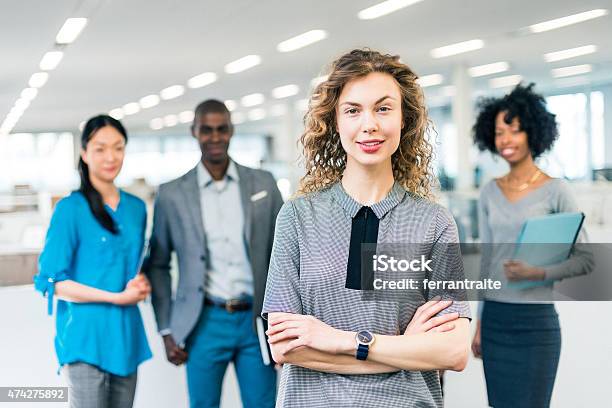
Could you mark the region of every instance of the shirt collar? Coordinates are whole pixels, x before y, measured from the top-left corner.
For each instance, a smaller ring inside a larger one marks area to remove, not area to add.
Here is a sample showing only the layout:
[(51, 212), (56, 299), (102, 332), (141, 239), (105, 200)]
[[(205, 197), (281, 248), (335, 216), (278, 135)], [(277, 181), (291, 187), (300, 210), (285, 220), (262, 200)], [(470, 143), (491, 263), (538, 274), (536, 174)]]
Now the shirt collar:
[[(406, 192), (404, 188), (397, 182), (394, 182), (393, 187), (384, 199), (374, 204), (370, 207), (379, 220), (402, 201)], [(332, 193), (334, 198), (350, 218), (354, 218), (363, 205), (358, 202), (349, 195), (344, 189), (340, 181), (339, 181), (332, 186)]]
[[(197, 175), (198, 187), (203, 188), (209, 185), (213, 182), (211, 175), (200, 161), (196, 169)], [(224, 179), (238, 181), (239, 179), (237, 168), (234, 162), (230, 159), (228, 167)]]
[(119, 196), (119, 200), (115, 209), (114, 209), (109, 205), (105, 203), (104, 206), (111, 214), (112, 215), (116, 214), (119, 210), (125, 198), (125, 194), (123, 190), (122, 189), (118, 189)]

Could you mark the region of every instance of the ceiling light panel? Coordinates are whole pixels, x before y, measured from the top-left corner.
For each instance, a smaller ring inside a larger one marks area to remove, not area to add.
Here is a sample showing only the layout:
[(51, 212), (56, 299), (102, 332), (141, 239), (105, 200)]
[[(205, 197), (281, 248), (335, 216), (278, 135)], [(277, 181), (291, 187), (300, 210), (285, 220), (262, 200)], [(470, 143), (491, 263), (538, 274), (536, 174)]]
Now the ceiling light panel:
[(554, 62), (577, 57), (594, 53), (597, 51), (597, 46), (593, 45), (584, 46), (552, 52), (544, 54), (545, 61), (550, 62)]
[(265, 98), (263, 94), (259, 93), (253, 93), (255, 94), (250, 94), (245, 96), (241, 98), (241, 105), (245, 107), (250, 107), (262, 104), (264, 102)]
[(178, 116), (174, 114), (170, 114), (163, 117), (163, 122), (166, 127), (172, 127), (177, 125), (178, 123)]
[(187, 83), (187, 86), (194, 89), (203, 87), (213, 83), (217, 81), (217, 75), (213, 72), (206, 72), (195, 76), (189, 79)]
[(497, 62), (494, 63), (476, 66), (469, 68), (468, 72), (469, 72), (470, 76), (474, 77), (478, 77), (490, 75), (508, 71), (509, 69), (509, 62)]
[(131, 102), (124, 105), (123, 104), (122, 110), (125, 116), (126, 115), (132, 115), (138, 113), (140, 110), (140, 106), (139, 104), (135, 102)]
[(367, 20), (374, 19), (384, 16), (409, 6), (424, 1), (422, 0), (387, 0), (362, 10), (358, 12), (358, 18), (363, 20)]
[(116, 108), (109, 111), (109, 115), (114, 118), (118, 120), (121, 120), (125, 115), (122, 109), (120, 108)]
[(36, 88), (26, 88), (21, 92), (20, 96), (21, 98), (31, 100), (35, 99), (38, 93), (38, 89)]
[(261, 57), (257, 55), (249, 55), (236, 60), (231, 62), (226, 65), (224, 69), (226, 73), (231, 74), (239, 73), (254, 67), (262, 63)]
[(235, 110), (237, 107), (237, 102), (234, 100), (225, 100), (224, 103), (229, 111), (231, 112)]
[(522, 75), (511, 75), (507, 76), (500, 77), (489, 79), (489, 84), (491, 88), (498, 88), (511, 87), (519, 84), (522, 79)]
[(578, 75), (589, 73), (592, 71), (592, 66), (589, 64), (583, 64), (579, 65), (556, 68), (551, 70), (551, 75), (555, 78), (560, 78)]
[(63, 25), (58, 33), (56, 37), (56, 44), (69, 44), (76, 40), (86, 25), (87, 23), (87, 18), (68, 18)]
[(442, 58), (450, 56), (468, 52), (473, 51), (480, 49), (484, 47), (484, 41), (480, 39), (474, 39), (449, 45), (436, 48), (430, 51), (430, 55), (434, 58)]
[(150, 121), (149, 125), (152, 130), (158, 130), (163, 128), (164, 126), (164, 120), (161, 118), (155, 118)]
[(45, 85), (48, 79), (49, 75), (47, 72), (40, 72), (32, 75), (28, 83), (29, 87), (34, 88), (40, 88)]
[(277, 87), (272, 90), (272, 96), (277, 99), (280, 99), (288, 97), (293, 96), (299, 93), (299, 86), (294, 84), (290, 84), (283, 86)]
[(320, 41), (328, 37), (328, 33), (324, 30), (316, 29), (318, 30), (311, 30), (282, 42), (277, 45), (277, 50), (280, 52), (290, 52), (302, 48)]
[(440, 84), (444, 81), (444, 77), (440, 74), (430, 74), (432, 75), (428, 75), (420, 77), (415, 81), (422, 87), (426, 87), (435, 86)]
[(604, 16), (608, 14), (608, 10), (604, 9), (596, 9), (568, 16), (534, 24), (528, 27), (532, 33), (540, 33), (587, 21)]
[(158, 95), (152, 94), (141, 98), (139, 101), (139, 104), (142, 109), (147, 109), (155, 106), (159, 104), (160, 102), (160, 98)]
[(188, 110), (187, 111), (183, 111), (178, 114), (178, 119), (180, 123), (189, 123), (193, 121), (194, 117), (194, 111)]
[(161, 91), (160, 90), (160, 95), (161, 99), (166, 100), (168, 100), (176, 98), (184, 94), (184, 87), (181, 85), (175, 85), (165, 88)]
[(40, 69), (44, 71), (49, 71), (55, 69), (59, 64), (64, 54), (60, 51), (50, 51), (45, 53), (39, 64)]

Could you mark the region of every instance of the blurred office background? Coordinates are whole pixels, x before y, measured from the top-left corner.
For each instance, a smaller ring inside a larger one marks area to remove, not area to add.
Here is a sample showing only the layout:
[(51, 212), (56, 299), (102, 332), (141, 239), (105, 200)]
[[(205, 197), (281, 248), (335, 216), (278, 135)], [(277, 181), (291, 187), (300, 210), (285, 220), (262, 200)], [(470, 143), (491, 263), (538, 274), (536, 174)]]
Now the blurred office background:
[[(612, 0), (555, 1), (439, 0), (266, 1), (72, 0), (45, 1), (25, 0), (0, 4), (0, 325), (0, 385), (57, 385), (63, 381), (56, 371), (52, 342), (53, 320), (45, 315), (44, 303), (29, 286), (54, 204), (79, 185), (75, 163), (80, 149), (80, 129), (88, 117), (104, 112), (122, 120), (129, 133), (127, 155), (118, 185), (152, 203), (157, 185), (184, 174), (198, 162), (199, 150), (189, 131), (195, 105), (208, 97), (223, 100), (231, 111), (236, 128), (230, 154), (239, 163), (272, 171), (285, 198), (295, 191), (301, 172), (297, 142), (311, 89), (324, 77), (326, 65), (345, 51), (364, 46), (398, 55), (420, 75), (434, 129), (430, 139), (435, 147), (435, 168), (440, 180), (439, 201), (450, 208), (459, 226), (462, 242), (478, 242), (476, 204), (479, 186), (508, 170), (504, 162), (475, 149), (470, 136), (478, 98), (503, 95), (519, 82), (535, 82), (557, 118), (560, 136), (553, 149), (537, 162), (549, 174), (569, 180), (585, 216), (592, 242), (611, 242), (612, 231)], [(552, 406), (604, 405), (610, 391), (605, 389), (612, 366), (612, 331), (608, 326), (611, 303), (559, 303), (564, 344)], [(166, 363), (148, 303), (142, 309), (155, 359), (142, 365), (136, 407), (173, 405), (186, 400), (184, 372)], [(480, 360), (472, 360), (465, 373), (447, 375), (447, 407), (487, 406)], [(240, 406), (234, 374), (228, 370), (223, 407)]]

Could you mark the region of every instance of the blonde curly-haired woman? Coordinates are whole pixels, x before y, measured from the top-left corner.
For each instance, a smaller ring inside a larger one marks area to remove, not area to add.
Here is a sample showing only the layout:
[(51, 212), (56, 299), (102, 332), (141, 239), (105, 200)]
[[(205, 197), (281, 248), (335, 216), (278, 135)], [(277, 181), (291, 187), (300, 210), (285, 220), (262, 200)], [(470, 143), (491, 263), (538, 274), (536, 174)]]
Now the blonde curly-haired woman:
[[(469, 348), (469, 308), (466, 302), (436, 299), (424, 290), (417, 302), (402, 303), (393, 299), (374, 301), (364, 300), (360, 274), (360, 244), (424, 244), (432, 257), (443, 252), (444, 247), (458, 242), (456, 226), (448, 211), (431, 201), (431, 147), (427, 141), (428, 120), (422, 90), (416, 81), (417, 75), (397, 57), (366, 49), (350, 51), (332, 63), (329, 77), (314, 90), (305, 119), (305, 130), (301, 138), (307, 172), (302, 179), (298, 195), (284, 205), (278, 216), (263, 310), (271, 325), (267, 333), (275, 361), (284, 363), (277, 403), (279, 407), (380, 406), (405, 407), (442, 407), (443, 401), (438, 370), (462, 370), (466, 364)], [(435, 270), (439, 279), (460, 269), (460, 258)]]

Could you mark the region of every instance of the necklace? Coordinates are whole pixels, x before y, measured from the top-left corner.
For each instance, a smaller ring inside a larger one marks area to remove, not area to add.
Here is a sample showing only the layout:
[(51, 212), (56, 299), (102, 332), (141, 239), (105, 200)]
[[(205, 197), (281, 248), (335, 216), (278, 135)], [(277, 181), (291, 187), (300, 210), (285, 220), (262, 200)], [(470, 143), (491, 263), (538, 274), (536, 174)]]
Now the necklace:
[(508, 175), (505, 176), (505, 184), (512, 190), (520, 192), (525, 190), (538, 179), (541, 174), (542, 174), (538, 167), (536, 170), (529, 180), (523, 183), (516, 187), (512, 186), (510, 183)]

